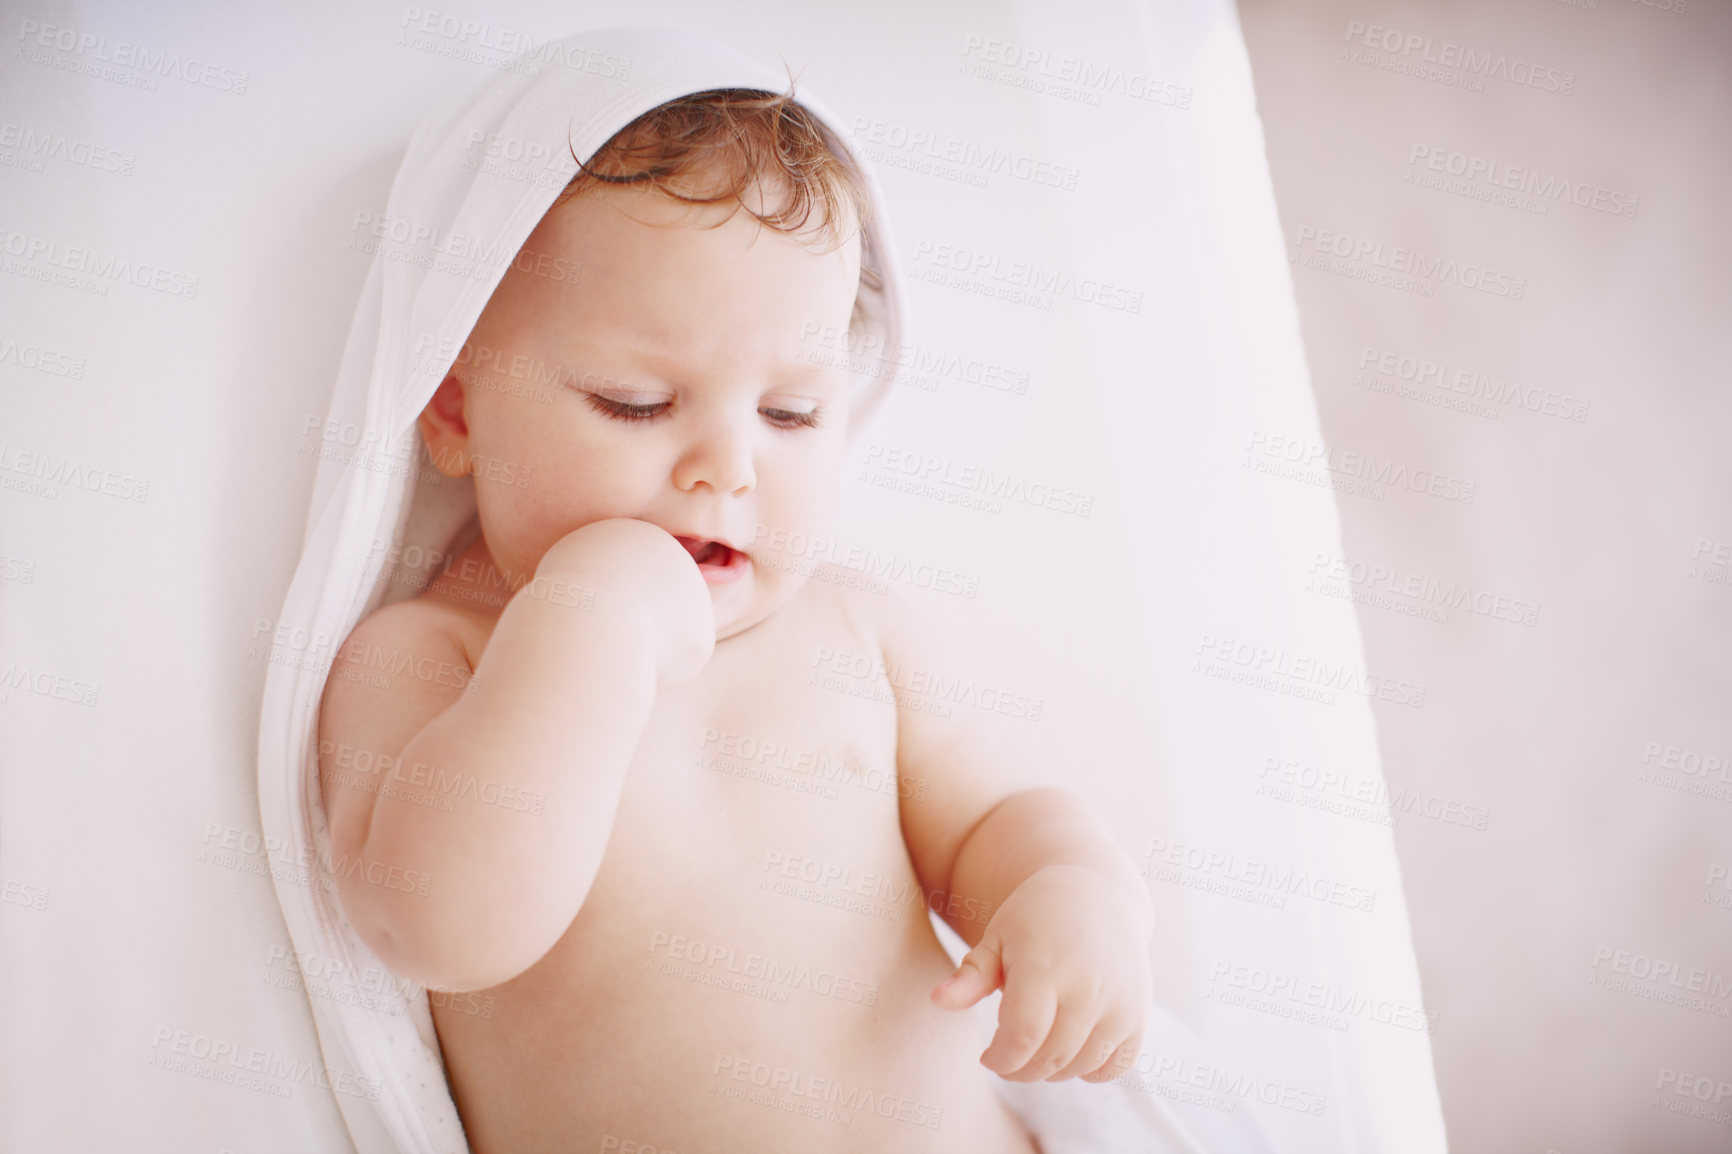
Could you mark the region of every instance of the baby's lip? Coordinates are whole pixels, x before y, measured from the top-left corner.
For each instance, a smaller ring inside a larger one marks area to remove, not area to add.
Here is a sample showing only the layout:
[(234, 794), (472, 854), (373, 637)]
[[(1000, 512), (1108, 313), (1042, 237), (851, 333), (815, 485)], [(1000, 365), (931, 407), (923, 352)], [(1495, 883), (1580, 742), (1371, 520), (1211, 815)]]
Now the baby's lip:
[(675, 535), (675, 539), (696, 559), (701, 550), (707, 545), (714, 544), (723, 546), (731, 551), (744, 554), (746, 551), (725, 538), (711, 538), (681, 535)]

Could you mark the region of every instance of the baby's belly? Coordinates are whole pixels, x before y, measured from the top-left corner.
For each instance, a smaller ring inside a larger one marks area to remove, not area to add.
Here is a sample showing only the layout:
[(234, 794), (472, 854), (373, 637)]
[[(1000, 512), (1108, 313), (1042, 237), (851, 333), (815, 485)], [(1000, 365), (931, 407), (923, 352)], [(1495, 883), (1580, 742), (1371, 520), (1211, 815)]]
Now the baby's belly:
[(822, 1151), (1030, 1154), (1032, 1148), (993, 1092), (977, 1056), (985, 1045), (979, 1017), (939, 1010), (928, 995), (953, 969), (931, 926), (900, 831), (892, 715), (803, 685), (783, 695), (774, 712), (693, 707), (697, 694), (659, 704), (627, 782), (608, 850), (585, 905), (554, 949), (524, 975), (475, 997), (435, 998), (434, 1014), (461, 1114), (475, 1154), (652, 1150), (666, 1154), (806, 1154)]

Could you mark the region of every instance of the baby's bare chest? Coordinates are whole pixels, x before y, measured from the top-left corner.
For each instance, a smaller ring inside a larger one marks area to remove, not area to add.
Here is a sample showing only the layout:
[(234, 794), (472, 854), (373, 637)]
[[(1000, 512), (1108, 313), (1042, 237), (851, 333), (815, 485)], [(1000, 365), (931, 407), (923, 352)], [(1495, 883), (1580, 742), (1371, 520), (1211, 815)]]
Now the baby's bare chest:
[(596, 1002), (620, 1002), (649, 966), (690, 955), (681, 944), (704, 942), (703, 956), (721, 966), (766, 965), (782, 973), (834, 973), (893, 967), (912, 949), (943, 965), (901, 827), (902, 806), (922, 800), (929, 785), (898, 776), (896, 706), (870, 615), (824, 589), (811, 589), (778, 616), (717, 645), (711, 661), (694, 680), (659, 694), (638, 738), (620, 793), (605, 852), (581, 909), (555, 948), (510, 989), (527, 998), (579, 995), (593, 1014)]
[[(953, 968), (932, 927), (901, 827), (902, 806), (920, 800), (896, 772), (896, 708), (875, 649), (845, 618), (759, 636), (751, 645), (724, 643), (699, 678), (659, 697), (634, 752), (601, 865), (580, 911), (553, 949), (525, 974), (489, 992), (490, 1020), (434, 1008), (443, 1048), (463, 1096), (465, 1125), (507, 1149), (522, 1117), (556, 1117), (564, 1133), (711, 1135), (725, 1121), (736, 1149), (815, 1149), (813, 1124), (777, 1112), (721, 1103), (731, 1084), (717, 1072), (763, 1063), (852, 1086), (884, 1086), (994, 1148), (1007, 1148), (1004, 1119), (972, 1058), (982, 1044), (972, 1017), (938, 1011), (928, 996)], [(933, 1149), (937, 1134), (899, 1126), (877, 1149)]]
[[(901, 834), (900, 807), (907, 788), (897, 775), (895, 707), (887, 681), (871, 672), (877, 656), (873, 643), (840, 619), (817, 617), (763, 636), (722, 643), (701, 677), (659, 698), (633, 758), (598, 888), (614, 880), (614, 866), (632, 877), (660, 876), (669, 894), (694, 885), (720, 904), (763, 905), (765, 895), (815, 903), (904, 898), (912, 876)], [(859, 652), (864, 675), (838, 681), (831, 670), (838, 652)]]

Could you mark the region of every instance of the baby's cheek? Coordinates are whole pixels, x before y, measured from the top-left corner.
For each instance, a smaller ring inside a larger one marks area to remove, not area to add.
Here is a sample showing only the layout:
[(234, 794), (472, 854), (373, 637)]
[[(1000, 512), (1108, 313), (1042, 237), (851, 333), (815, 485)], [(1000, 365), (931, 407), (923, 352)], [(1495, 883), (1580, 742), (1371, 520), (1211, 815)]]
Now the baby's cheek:
[(559, 516), (557, 495), (537, 486), (520, 487), (477, 478), (477, 495), (483, 531), (495, 560), (515, 570), (532, 571), (546, 551), (566, 534), (585, 523), (581, 519)]
[(801, 463), (779, 488), (785, 523), (800, 525), (803, 531), (810, 533), (823, 533), (828, 530), (838, 500), (842, 477), (843, 462), (839, 454), (827, 454), (817, 459)]

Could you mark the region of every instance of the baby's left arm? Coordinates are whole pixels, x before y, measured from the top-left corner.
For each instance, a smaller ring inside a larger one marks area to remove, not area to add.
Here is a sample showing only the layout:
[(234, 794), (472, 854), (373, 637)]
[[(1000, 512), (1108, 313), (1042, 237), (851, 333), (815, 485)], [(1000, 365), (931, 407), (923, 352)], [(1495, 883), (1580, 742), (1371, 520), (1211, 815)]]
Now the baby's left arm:
[(948, 718), (935, 708), (961, 673), (911, 606), (893, 595), (879, 632), (884, 661), (896, 673), (902, 834), (930, 905), (972, 947), (953, 976), (933, 991), (933, 1000), (944, 1009), (963, 1010), (1002, 987), (997, 1033), (980, 1061), (1009, 1081), (1109, 1080), (1125, 1072), (1135, 1055), (1153, 997), (1147, 947), (1153, 928), (1151, 902), (1136, 868), (1102, 824), (1074, 792), (1044, 785), (1027, 757), (972, 704), (951, 704)]

